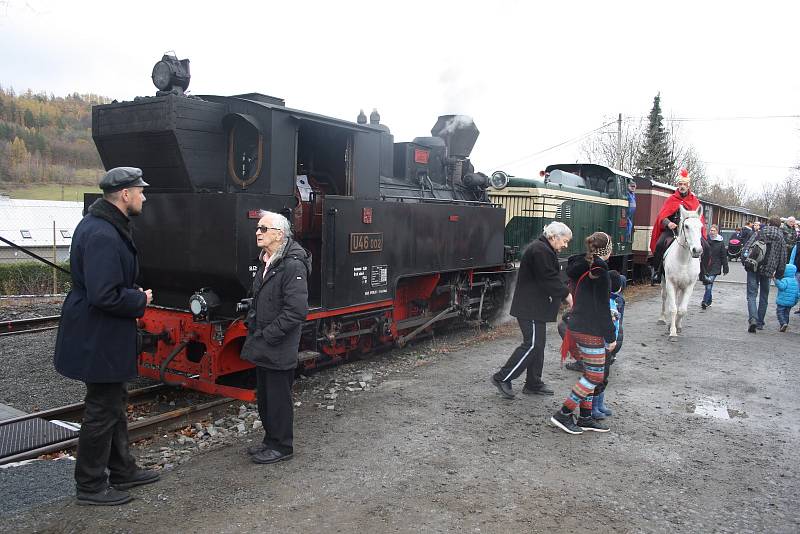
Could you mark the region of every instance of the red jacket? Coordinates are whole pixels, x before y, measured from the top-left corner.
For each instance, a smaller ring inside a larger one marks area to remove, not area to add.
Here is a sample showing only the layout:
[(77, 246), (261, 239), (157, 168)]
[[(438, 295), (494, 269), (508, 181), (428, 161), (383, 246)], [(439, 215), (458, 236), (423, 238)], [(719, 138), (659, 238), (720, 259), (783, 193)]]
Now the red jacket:
[[(650, 250), (654, 253), (657, 241), (663, 230), (661, 222), (665, 218), (672, 216), (679, 208), (682, 205), (685, 209), (695, 211), (700, 205), (699, 199), (690, 191), (684, 198), (677, 189), (672, 195), (668, 197), (665, 203), (659, 212), (654, 223), (650, 244)], [(702, 233), (703, 237), (706, 237), (705, 219), (701, 214), (701, 221), (703, 222)]]

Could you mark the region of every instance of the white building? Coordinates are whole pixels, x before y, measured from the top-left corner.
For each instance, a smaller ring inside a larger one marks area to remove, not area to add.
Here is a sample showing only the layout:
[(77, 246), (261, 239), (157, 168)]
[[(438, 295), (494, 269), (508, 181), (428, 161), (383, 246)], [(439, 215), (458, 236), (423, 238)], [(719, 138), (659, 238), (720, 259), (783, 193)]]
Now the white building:
[[(53, 261), (53, 249), (55, 244), (57, 262), (66, 261), (69, 257), (69, 251), (73, 231), (82, 218), (83, 202), (75, 202), (20, 199), (13, 199), (0, 195), (0, 237), (12, 242), (31, 251), (48, 260)], [(32, 257), (0, 240), (0, 263), (24, 261), (37, 261)]]

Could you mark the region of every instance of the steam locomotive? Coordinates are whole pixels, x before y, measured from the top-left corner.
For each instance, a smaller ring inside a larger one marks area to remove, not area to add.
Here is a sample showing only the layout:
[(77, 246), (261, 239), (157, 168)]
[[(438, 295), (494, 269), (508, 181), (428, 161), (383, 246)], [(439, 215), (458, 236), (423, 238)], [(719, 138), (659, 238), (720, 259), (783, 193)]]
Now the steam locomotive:
[(301, 340), (299, 368), (307, 370), (384, 346), (402, 345), (445, 320), (483, 321), (502, 307), (513, 267), (511, 251), (504, 245), (505, 209), (488, 201), (488, 176), (475, 171), (468, 157), (480, 132), (468, 116), (441, 115), (428, 136), (397, 144), (375, 110), (368, 119), (362, 110), (355, 123), (286, 107), (283, 99), (256, 93), (227, 96), (188, 96), (189, 61), (166, 55), (152, 69), (157, 95), (93, 107), (93, 138), (105, 167), (139, 166), (150, 185), (144, 212), (133, 221), (143, 287), (153, 288), (157, 305), (150, 306), (139, 323), (141, 345), (139, 374), (202, 391), (252, 401), (252, 365), (238, 356), (246, 334), (242, 319), (258, 257), (254, 231), (262, 209), (282, 213), (292, 222), (294, 238), (312, 254), (312, 272), (309, 278), (309, 311)]

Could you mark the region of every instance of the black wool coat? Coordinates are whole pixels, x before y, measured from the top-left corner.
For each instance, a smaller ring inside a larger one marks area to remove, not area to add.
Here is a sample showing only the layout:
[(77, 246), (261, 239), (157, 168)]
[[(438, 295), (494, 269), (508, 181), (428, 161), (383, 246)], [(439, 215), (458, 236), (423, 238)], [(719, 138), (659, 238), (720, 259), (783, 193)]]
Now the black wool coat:
[(117, 207), (100, 198), (90, 207), (90, 211), (77, 226), (73, 234), (70, 256), (72, 287), (64, 302), (55, 348), (54, 361), (56, 370), (64, 376), (90, 383), (110, 383), (125, 382), (137, 376), (137, 318), (143, 316), (146, 305), (146, 295), (134, 284), (138, 274), (137, 252), (131, 237), (127, 218)]
[(263, 261), (254, 277), (252, 289), (253, 300), (245, 322), (248, 328), (248, 334), (241, 352), (241, 357), (259, 366), (274, 370), (288, 370), (297, 367), (298, 349), (302, 330), (308, 311), (308, 293), (307, 282), (311, 269), (311, 258), (309, 253), (290, 238), (282, 252), (270, 264), (265, 278)]
[(728, 274), (729, 268), (727, 258), (727, 251), (723, 240), (709, 240), (709, 253), (707, 274), (712, 275)]
[(543, 322), (555, 322), (560, 303), (569, 293), (568, 287), (562, 280), (560, 274), (560, 266), (557, 255), (547, 239), (542, 235), (531, 243), (524, 251), (519, 267), (516, 286), (509, 314), (519, 319)]

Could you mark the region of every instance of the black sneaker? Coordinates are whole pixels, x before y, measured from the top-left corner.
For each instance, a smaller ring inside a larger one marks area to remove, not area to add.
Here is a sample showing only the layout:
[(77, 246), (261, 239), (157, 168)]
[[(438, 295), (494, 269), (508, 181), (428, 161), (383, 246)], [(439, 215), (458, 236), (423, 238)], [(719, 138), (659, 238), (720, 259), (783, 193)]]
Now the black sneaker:
[(788, 325), (786, 324), (784, 324), (780, 326), (780, 332), (786, 332)]
[(250, 446), (246, 448), (246, 453), (251, 456), (259, 453), (270, 448), (262, 442), (255, 445)]
[(597, 420), (592, 417), (579, 417), (577, 423), (578, 427), (585, 431), (591, 431), (604, 433), (610, 431), (610, 428), (601, 422)]
[(159, 480), (160, 476), (159, 472), (151, 470), (137, 469), (132, 475), (124, 479), (118, 479), (110, 478), (109, 482), (111, 486), (118, 490), (126, 490), (138, 486), (153, 483)]
[(565, 366), (565, 368), (572, 371), (583, 372), (584, 370), (584, 366), (582, 361), (576, 361), (574, 362), (568, 362)]
[(267, 449), (251, 456), (252, 463), (263, 464), (270, 464), (291, 459), (293, 457), (293, 453), (283, 453), (271, 449)]
[(756, 323), (751, 323), (748, 328), (748, 332), (751, 333), (756, 333), (756, 329), (757, 327)]
[(532, 387), (525, 385), (522, 392), (527, 395), (541, 395), (550, 396), (554, 395), (554, 391), (548, 386), (544, 383), (539, 384), (539, 385)]
[(508, 399), (514, 399), (515, 395), (510, 382), (498, 380), (493, 374), (490, 381), (495, 385), (502, 396)]
[(575, 435), (584, 433), (580, 427), (576, 425), (571, 414), (564, 414), (559, 410), (550, 418), (550, 422), (555, 426), (567, 433)]
[(705, 302), (701, 302), (701, 307), (704, 311), (708, 306)]
[(124, 504), (129, 502), (134, 499), (128, 492), (118, 490), (112, 487), (106, 487), (104, 490), (92, 493), (88, 492), (78, 491), (76, 493), (77, 505), (111, 506)]

